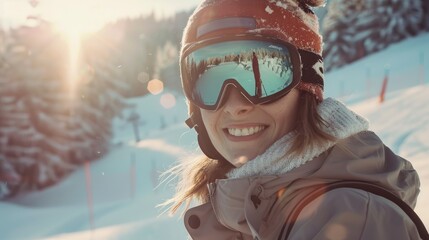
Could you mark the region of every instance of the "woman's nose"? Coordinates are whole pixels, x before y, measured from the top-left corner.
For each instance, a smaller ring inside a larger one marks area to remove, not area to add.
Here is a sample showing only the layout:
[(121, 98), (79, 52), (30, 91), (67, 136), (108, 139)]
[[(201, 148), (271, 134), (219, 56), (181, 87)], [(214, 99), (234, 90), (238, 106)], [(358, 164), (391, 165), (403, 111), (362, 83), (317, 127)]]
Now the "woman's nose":
[(248, 100), (244, 95), (243, 96), (239, 90), (232, 86), (231, 86), (229, 90), (230, 91), (227, 91), (226, 99), (224, 100), (224, 104), (223, 111), (232, 115), (238, 116), (246, 113), (253, 109), (254, 107), (253, 103)]

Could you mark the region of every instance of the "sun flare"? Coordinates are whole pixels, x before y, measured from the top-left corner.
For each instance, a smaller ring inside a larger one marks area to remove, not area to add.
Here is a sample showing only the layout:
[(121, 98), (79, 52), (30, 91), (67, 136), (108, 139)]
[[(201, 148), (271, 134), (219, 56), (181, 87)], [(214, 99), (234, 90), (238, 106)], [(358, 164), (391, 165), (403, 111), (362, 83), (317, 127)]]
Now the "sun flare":
[(58, 0), (60, 1), (46, 1), (45, 10), (50, 13), (47, 17), (57, 30), (60, 33), (66, 37), (68, 42), (68, 50), (69, 56), (68, 61), (67, 84), (67, 88), (70, 95), (71, 99), (76, 99), (78, 89), (80, 81), (79, 67), (81, 63), (79, 62), (81, 49), (80, 45), (82, 37), (86, 34), (96, 31), (101, 26), (95, 21), (97, 18), (97, 14), (94, 10), (96, 6), (92, 0), (92, 4), (82, 0), (68, 1)]
[(101, 25), (97, 20), (98, 18), (96, 9), (97, 5), (92, 0), (92, 5), (88, 1), (80, 0), (73, 1), (56, 1), (58, 2), (51, 1), (51, 4), (46, 8), (50, 9), (48, 17), (57, 28), (60, 31), (65, 33), (69, 35), (80, 35), (91, 32), (96, 31)]
[(79, 73), (78, 75), (79, 70), (78, 68), (79, 64), (80, 44), (80, 37), (78, 33), (76, 33), (70, 32), (68, 36), (69, 52), (68, 74), (67, 75), (68, 87), (69, 93), (72, 99), (75, 97), (76, 93), (76, 89), (79, 82)]

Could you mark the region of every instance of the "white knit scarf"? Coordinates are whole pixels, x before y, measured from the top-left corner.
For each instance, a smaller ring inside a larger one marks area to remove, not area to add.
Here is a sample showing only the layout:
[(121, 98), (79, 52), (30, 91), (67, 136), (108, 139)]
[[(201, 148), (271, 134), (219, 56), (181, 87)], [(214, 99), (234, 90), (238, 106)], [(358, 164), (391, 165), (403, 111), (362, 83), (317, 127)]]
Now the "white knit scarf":
[[(334, 145), (336, 141), (328, 141), (323, 144), (313, 148), (308, 149), (299, 155), (291, 156), (286, 154), (292, 144), (295, 133), (293, 132), (287, 134), (278, 140), (262, 154), (247, 162), (241, 166), (230, 171), (227, 175), (229, 179), (253, 176), (270, 175), (277, 175), (286, 173), (293, 169), (298, 167), (310, 161)], [(367, 130), (369, 125), (368, 121), (349, 109), (342, 103), (332, 98), (327, 98), (318, 105), (318, 112), (322, 118), (326, 121), (328, 126), (323, 128), (324, 131), (335, 137), (337, 141), (353, 135), (359, 132)]]

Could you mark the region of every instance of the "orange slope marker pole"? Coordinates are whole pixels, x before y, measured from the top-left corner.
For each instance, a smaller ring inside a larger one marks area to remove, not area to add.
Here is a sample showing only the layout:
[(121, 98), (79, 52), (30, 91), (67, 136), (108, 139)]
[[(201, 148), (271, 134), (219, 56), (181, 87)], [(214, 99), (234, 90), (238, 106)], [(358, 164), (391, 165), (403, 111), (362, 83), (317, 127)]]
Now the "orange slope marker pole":
[(385, 76), (383, 80), (381, 91), (379, 97), (379, 103), (383, 103), (385, 99), (385, 95), (387, 87), (389, 74), (389, 70), (387, 69), (386, 68)]
[(94, 223), (93, 204), (93, 199), (92, 188), (91, 179), (90, 164), (89, 162), (85, 162), (85, 169), (86, 183), (87, 201), (89, 217), (90, 227), (92, 231), (94, 228)]

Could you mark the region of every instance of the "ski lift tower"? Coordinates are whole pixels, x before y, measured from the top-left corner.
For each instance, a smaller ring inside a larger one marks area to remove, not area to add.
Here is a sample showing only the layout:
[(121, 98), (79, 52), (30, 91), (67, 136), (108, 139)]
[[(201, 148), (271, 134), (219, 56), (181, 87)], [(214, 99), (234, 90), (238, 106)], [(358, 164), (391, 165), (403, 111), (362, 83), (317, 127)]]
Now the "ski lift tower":
[(135, 141), (138, 142), (141, 140), (140, 138), (138, 126), (139, 126), (140, 115), (137, 112), (133, 111), (130, 115), (127, 120), (132, 124), (135, 137)]

